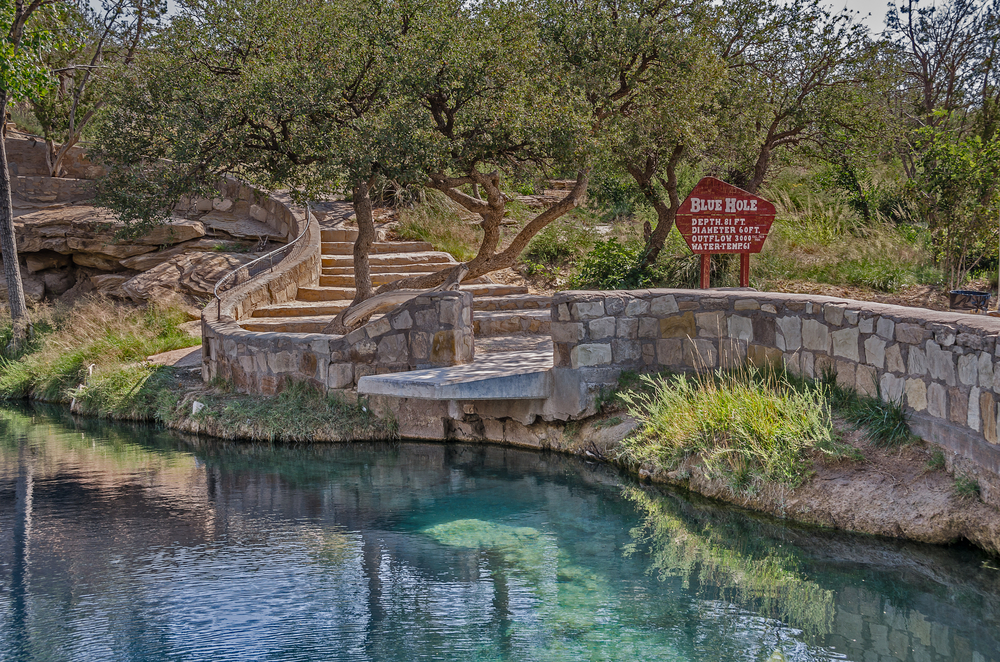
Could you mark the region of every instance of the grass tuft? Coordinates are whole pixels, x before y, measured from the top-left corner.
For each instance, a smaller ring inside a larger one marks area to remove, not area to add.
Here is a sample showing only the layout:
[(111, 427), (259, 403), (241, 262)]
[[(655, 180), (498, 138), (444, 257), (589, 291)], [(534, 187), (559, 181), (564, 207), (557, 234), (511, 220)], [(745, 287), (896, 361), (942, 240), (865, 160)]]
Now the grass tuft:
[(940, 450), (935, 450), (931, 455), (931, 457), (928, 461), (925, 466), (928, 471), (944, 470), (946, 466), (946, 461), (944, 453)]
[(857, 427), (865, 429), (873, 445), (880, 448), (891, 448), (913, 442), (917, 439), (910, 431), (907, 415), (901, 401), (887, 401), (883, 399), (880, 386), (875, 384), (876, 396), (863, 395), (852, 389), (842, 387), (837, 384), (835, 373), (825, 372), (822, 379), (828, 390), (831, 406), (842, 416)]
[(362, 402), (351, 404), (334, 394), (325, 395), (306, 383), (292, 383), (275, 396), (240, 395), (234, 398), (223, 396), (203, 396), (200, 401), (207, 406), (193, 416), (198, 421), (214, 424), (224, 430), (234, 432), (238, 437), (255, 441), (311, 441), (317, 438), (336, 439), (393, 438), (396, 433), (394, 422), (381, 420)]
[(964, 498), (976, 499), (980, 497), (981, 489), (979, 483), (975, 479), (965, 475), (957, 475), (954, 480), (954, 489), (957, 495)]
[(665, 469), (675, 468), (686, 458), (698, 454), (711, 478), (725, 478), (734, 492), (755, 492), (766, 483), (778, 483), (794, 487), (802, 483), (809, 471), (807, 453), (813, 450), (839, 458), (850, 454), (836, 438), (825, 393), (825, 386), (794, 382), (783, 371), (746, 365), (739, 368), (696, 376), (639, 377), (643, 389), (620, 396), (640, 425), (637, 433), (624, 442), (624, 458), (637, 463), (651, 462)]

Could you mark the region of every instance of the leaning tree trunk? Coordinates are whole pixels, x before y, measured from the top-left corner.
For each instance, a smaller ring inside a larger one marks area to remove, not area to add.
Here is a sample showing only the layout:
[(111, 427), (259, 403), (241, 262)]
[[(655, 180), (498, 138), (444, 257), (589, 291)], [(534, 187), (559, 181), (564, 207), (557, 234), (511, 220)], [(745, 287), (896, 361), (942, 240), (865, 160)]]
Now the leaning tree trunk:
[(370, 194), (371, 190), (375, 183), (375, 178), (371, 177), (368, 181), (359, 179), (355, 184), (353, 191), (353, 204), (359, 233), (354, 245), (353, 253), (355, 288), (356, 292), (351, 305), (359, 304), (373, 295), (369, 257), (375, 237), (373, 214), (373, 206)]
[[(684, 145), (678, 144), (674, 148), (666, 164), (666, 180), (658, 175), (659, 160), (657, 155), (649, 155), (641, 168), (632, 164), (626, 165), (626, 169), (636, 182), (644, 196), (654, 209), (657, 215), (657, 225), (646, 240), (646, 249), (643, 266), (651, 266), (655, 263), (676, 220), (676, 215), (681, 203), (678, 192), (677, 169), (685, 149)], [(664, 200), (653, 185), (654, 180), (658, 180), (667, 193), (669, 202)]]
[(0, 96), (0, 169), (0, 255), (2, 255), (9, 307), (13, 325), (12, 336), (8, 350), (16, 352), (26, 342), (31, 330), (31, 325), (26, 304), (18, 263), (11, 194), (11, 182), (6, 152), (6, 116), (8, 96), (3, 92)]

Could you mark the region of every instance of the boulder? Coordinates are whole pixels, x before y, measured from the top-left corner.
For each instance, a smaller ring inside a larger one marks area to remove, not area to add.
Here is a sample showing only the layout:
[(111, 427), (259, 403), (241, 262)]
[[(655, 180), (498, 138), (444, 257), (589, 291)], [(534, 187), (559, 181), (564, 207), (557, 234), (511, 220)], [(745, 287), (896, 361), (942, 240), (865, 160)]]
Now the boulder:
[(73, 253), (72, 258), (74, 263), (80, 266), (87, 267), (109, 272), (121, 271), (123, 268), (119, 261), (99, 254), (87, 253)]
[[(43, 280), (39, 277), (29, 273), (22, 267), (21, 272), (22, 288), (27, 301), (36, 303), (41, 301), (44, 297), (45, 293), (45, 285)], [(0, 272), (0, 301), (8, 301), (8, 293), (6, 280)]]
[(199, 221), (185, 219), (174, 217), (169, 221), (152, 229), (149, 233), (133, 240), (133, 243), (144, 245), (159, 246), (176, 244), (206, 235), (204, 224)]
[(122, 289), (122, 285), (133, 277), (135, 274), (100, 274), (91, 276), (90, 280), (94, 287), (95, 291), (101, 294), (118, 298), (128, 298)]
[(33, 273), (50, 269), (66, 267), (71, 263), (71, 258), (67, 255), (58, 253), (53, 251), (46, 250), (44, 251), (24, 254), (26, 266), (29, 272)]
[(214, 295), (214, 284), (225, 274), (253, 259), (253, 255), (207, 252), (192, 252), (179, 255), (123, 283), (122, 290), (125, 295), (138, 302), (153, 301), (178, 306), (194, 317), (199, 315), (206, 299)]
[(50, 295), (56, 296), (61, 295), (74, 286), (77, 280), (75, 271), (71, 269), (57, 269), (42, 274), (42, 278), (45, 285), (46, 292)]
[(188, 242), (170, 249), (160, 250), (120, 260), (120, 264), (126, 268), (137, 271), (147, 271), (181, 254), (187, 250), (191, 242)]
[(74, 252), (97, 254), (118, 260), (150, 252), (155, 250), (155, 246), (133, 244), (124, 242), (110, 242), (103, 238), (90, 239), (77, 237), (68, 237), (66, 241), (68, 248)]

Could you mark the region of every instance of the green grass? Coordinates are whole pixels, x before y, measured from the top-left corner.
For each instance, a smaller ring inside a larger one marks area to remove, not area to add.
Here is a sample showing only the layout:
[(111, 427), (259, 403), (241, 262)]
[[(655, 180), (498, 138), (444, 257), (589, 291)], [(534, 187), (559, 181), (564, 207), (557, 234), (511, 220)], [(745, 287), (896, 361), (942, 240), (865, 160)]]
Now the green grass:
[(976, 499), (980, 497), (981, 489), (979, 483), (975, 479), (965, 475), (957, 475), (954, 480), (954, 490), (957, 495), (964, 498)]
[(443, 193), (428, 188), (425, 200), (408, 209), (400, 210), (400, 221), (395, 230), (401, 239), (411, 241), (426, 241), (433, 245), (434, 249), (450, 253), (457, 261), (466, 262), (475, 257), (482, 238), (482, 230), (474, 224), (481, 219), (448, 198)]
[(883, 401), (879, 385), (875, 384), (876, 393), (874, 397), (861, 394), (855, 390), (838, 386), (836, 382), (836, 374), (828, 372), (821, 377), (826, 386), (831, 407), (839, 414), (858, 428), (863, 428), (874, 446), (885, 448), (896, 447), (916, 440), (909, 427), (906, 413), (901, 402)]
[(580, 258), (594, 246), (598, 235), (575, 217), (560, 219), (544, 228), (530, 241), (521, 258), (526, 275), (544, 275), (554, 278), (560, 271)]
[(946, 466), (946, 459), (944, 453), (940, 450), (935, 450), (928, 461), (925, 466), (928, 471), (944, 470)]
[(318, 437), (330, 439), (342, 439), (393, 438), (396, 434), (394, 422), (381, 420), (362, 402), (351, 404), (335, 395), (326, 395), (305, 383), (292, 383), (275, 396), (242, 395), (235, 397), (220, 395), (202, 397), (201, 402), (207, 406), (193, 417), (201, 422), (212, 423), (236, 434), (239, 438), (254, 441), (311, 441)]
[(736, 369), (701, 375), (672, 375), (664, 377), (640, 376), (641, 389), (620, 396), (640, 425), (637, 432), (623, 443), (623, 458), (634, 463), (652, 463), (661, 469), (673, 469), (690, 456), (699, 455), (709, 477), (725, 479), (734, 492), (756, 492), (768, 482), (796, 487), (806, 478), (810, 471), (809, 453), (815, 451), (839, 458), (850, 456), (850, 452), (836, 437), (824, 385), (795, 381), (783, 372), (768, 368), (760, 369), (748, 364)]
[[(0, 399), (31, 398), (47, 401), (66, 402), (79, 398), (83, 412), (126, 418), (145, 418), (139, 413), (152, 404), (154, 387), (168, 378), (169, 371), (144, 364), (146, 356), (200, 344), (200, 340), (191, 336), (178, 327), (188, 319), (184, 313), (176, 309), (146, 308), (125, 305), (100, 298), (87, 298), (72, 307), (40, 307), (31, 312), (35, 322), (34, 339), (17, 355), (0, 354)], [(6, 315), (0, 331), (0, 344), (6, 347), (12, 329)]]

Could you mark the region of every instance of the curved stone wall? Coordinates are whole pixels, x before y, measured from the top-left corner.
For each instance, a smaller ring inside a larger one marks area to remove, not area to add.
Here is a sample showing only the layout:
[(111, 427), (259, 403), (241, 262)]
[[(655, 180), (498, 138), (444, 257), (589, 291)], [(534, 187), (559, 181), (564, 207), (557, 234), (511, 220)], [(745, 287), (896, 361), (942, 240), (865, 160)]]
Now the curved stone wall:
[(579, 369), (596, 383), (608, 383), (609, 375), (624, 369), (685, 371), (733, 366), (743, 361), (781, 363), (791, 371), (811, 378), (833, 371), (839, 384), (867, 394), (880, 393), (884, 399), (903, 402), (916, 434), (949, 450), (948, 459), (979, 480), (985, 500), (1000, 506), (1000, 449), (997, 430), (1000, 423), (1000, 318), (936, 311), (808, 295), (732, 291), (664, 290), (604, 292), (573, 291), (560, 293), (553, 299), (552, 322), (555, 367)]

